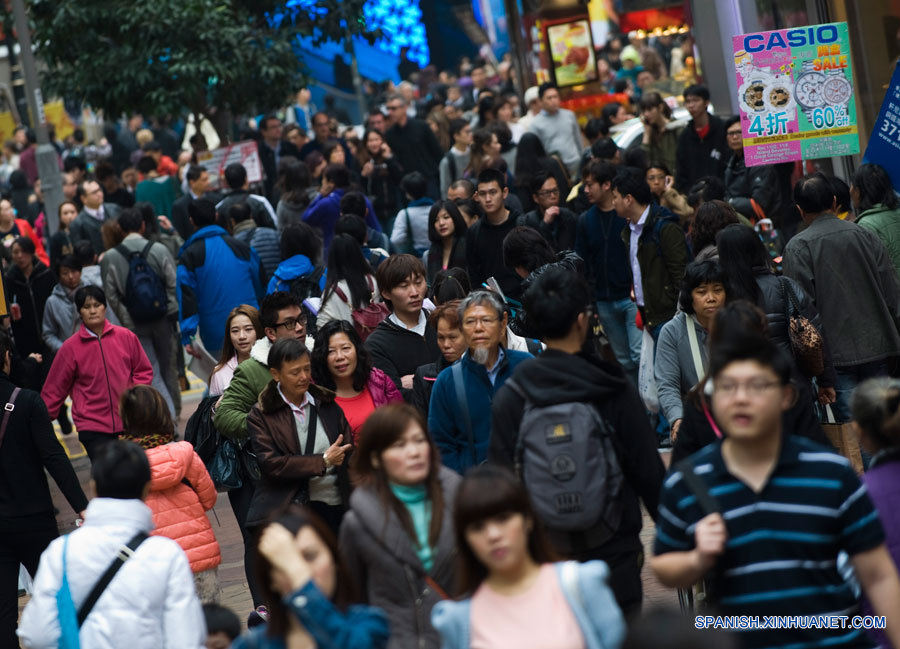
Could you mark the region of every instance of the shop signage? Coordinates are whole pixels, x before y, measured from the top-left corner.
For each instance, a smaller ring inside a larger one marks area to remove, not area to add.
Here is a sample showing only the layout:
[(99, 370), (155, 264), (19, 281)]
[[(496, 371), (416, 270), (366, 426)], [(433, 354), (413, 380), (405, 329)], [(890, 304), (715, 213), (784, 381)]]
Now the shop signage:
[(886, 169), (895, 188), (900, 188), (900, 65), (896, 65), (895, 69), (884, 99), (864, 156), (864, 162), (877, 163)]
[(733, 36), (733, 46), (746, 166), (752, 166), (859, 153), (849, 37), (846, 22), (819, 25)]

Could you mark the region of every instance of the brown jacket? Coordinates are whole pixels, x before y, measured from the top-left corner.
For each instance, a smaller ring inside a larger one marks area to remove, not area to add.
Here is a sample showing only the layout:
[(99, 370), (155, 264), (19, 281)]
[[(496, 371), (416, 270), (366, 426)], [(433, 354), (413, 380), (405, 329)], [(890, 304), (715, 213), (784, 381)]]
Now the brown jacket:
[[(264, 523), (271, 513), (293, 501), (303, 504), (308, 503), (308, 482), (310, 478), (325, 475), (323, 454), (304, 455), (299, 443), (292, 411), (278, 393), (276, 381), (272, 380), (263, 390), (247, 418), (248, 433), (261, 470), (262, 477), (255, 490), (247, 518), (247, 527), (253, 527)], [(343, 435), (343, 444), (352, 443), (352, 434), (342, 410), (335, 402), (335, 392), (311, 384), (309, 390), (316, 402), (317, 427), (323, 426), (329, 440), (333, 443), (339, 435)], [(348, 471), (349, 455), (337, 469), (338, 486), (345, 508), (349, 502), (350, 486)]]

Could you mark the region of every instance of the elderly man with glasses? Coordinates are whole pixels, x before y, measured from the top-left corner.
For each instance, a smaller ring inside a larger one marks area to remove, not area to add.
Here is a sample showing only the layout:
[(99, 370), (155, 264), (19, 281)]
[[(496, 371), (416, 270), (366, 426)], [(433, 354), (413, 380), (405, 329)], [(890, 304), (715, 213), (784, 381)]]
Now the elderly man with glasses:
[(444, 465), (462, 474), (470, 467), (483, 463), (487, 458), (491, 427), (491, 406), (494, 396), (520, 363), (532, 357), (529, 353), (505, 349), (502, 343), (507, 324), (507, 317), (504, 304), (495, 293), (488, 291), (475, 291), (461, 302), (458, 310), (462, 331), (468, 349), (460, 360), (440, 373), (433, 389), (429, 410), (428, 427), (440, 451)]

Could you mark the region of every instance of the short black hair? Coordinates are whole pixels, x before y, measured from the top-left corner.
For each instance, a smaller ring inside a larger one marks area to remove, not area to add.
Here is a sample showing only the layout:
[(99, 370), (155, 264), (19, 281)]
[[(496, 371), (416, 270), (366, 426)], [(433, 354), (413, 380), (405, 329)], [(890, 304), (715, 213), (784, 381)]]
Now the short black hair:
[(605, 136), (594, 141), (590, 148), (591, 156), (596, 159), (609, 161), (614, 159), (619, 150), (618, 146), (612, 138)]
[(537, 194), (539, 192), (546, 181), (551, 178), (556, 178), (545, 169), (539, 169), (534, 175), (529, 186), (529, 191), (531, 195)]
[(717, 312), (715, 320), (716, 342), (710, 345), (709, 360), (709, 376), (715, 379), (730, 363), (742, 361), (753, 361), (771, 369), (778, 377), (782, 385), (789, 385), (793, 363), (793, 360), (765, 334), (748, 333), (746, 329), (727, 326), (733, 308), (736, 308), (743, 302), (739, 300), (724, 307)]
[(413, 200), (417, 200), (422, 198), (427, 194), (428, 184), (424, 175), (418, 171), (413, 171), (403, 176), (400, 184), (403, 191)]
[(103, 289), (94, 285), (88, 284), (78, 289), (75, 294), (74, 299), (77, 310), (81, 310), (88, 298), (93, 298), (103, 306), (107, 306), (107, 300)]
[(689, 206), (696, 207), (701, 204), (715, 200), (720, 200), (724, 201), (726, 192), (724, 181), (720, 178), (716, 176), (703, 176), (689, 190), (686, 198)]
[(160, 143), (154, 140), (151, 140), (143, 145), (142, 151), (147, 152), (152, 152), (161, 151), (162, 147)]
[(36, 252), (36, 248), (34, 242), (30, 237), (25, 236), (21, 236), (16, 238), (13, 242), (12, 246), (17, 246), (26, 254), (34, 256)]
[(643, 170), (632, 167), (623, 167), (618, 170), (617, 175), (613, 178), (611, 189), (617, 191), (623, 197), (631, 195), (639, 205), (649, 205), (653, 197), (650, 189), (645, 177)]
[(208, 636), (217, 633), (223, 633), (231, 641), (235, 640), (241, 633), (241, 622), (237, 615), (229, 609), (221, 605), (213, 603), (205, 603), (202, 607)]
[(706, 101), (710, 101), (710, 94), (708, 88), (699, 84), (693, 84), (684, 89), (683, 93), (683, 97), (694, 96)]
[(460, 300), (466, 297), (471, 290), (471, 281), (467, 272), (463, 269), (458, 267), (439, 270), (433, 279), (430, 294), (431, 300), (437, 305), (441, 305), (453, 300)]
[(281, 121), (276, 115), (272, 114), (266, 114), (260, 121), (259, 125), (260, 131), (268, 129), (267, 123), (272, 120), (276, 120), (280, 122)]
[(240, 163), (232, 163), (227, 165), (224, 172), (225, 181), (229, 188), (234, 189), (241, 189), (247, 180), (247, 172), (245, 167)]
[(508, 269), (523, 268), (530, 273), (538, 268), (556, 260), (556, 256), (552, 248), (538, 231), (533, 228), (525, 226), (516, 226), (505, 236), (502, 245), (502, 251), (504, 264)]
[(81, 271), (83, 267), (81, 261), (77, 257), (72, 254), (68, 254), (61, 257), (57, 263), (57, 270), (63, 268), (67, 268), (72, 270)]
[(365, 222), (361, 217), (351, 213), (341, 215), (335, 225), (335, 237), (345, 234), (351, 237), (361, 246), (365, 245), (367, 234), (367, 226)]
[(682, 281), (679, 301), (682, 311), (688, 314), (694, 314), (692, 291), (702, 284), (721, 283), (723, 287), (727, 287), (727, 278), (716, 260), (693, 261), (687, 265)]
[(63, 171), (67, 173), (77, 169), (84, 172), (87, 169), (85, 160), (79, 156), (70, 156), (65, 159), (63, 167)]
[(658, 160), (653, 161), (649, 162), (645, 170), (648, 171), (651, 169), (658, 169), (662, 171), (667, 176), (671, 175), (671, 171), (667, 165), (663, 162)]
[(206, 199), (199, 199), (190, 202), (188, 206), (189, 217), (197, 229), (216, 224), (216, 208), (213, 202)]
[(82, 267), (94, 265), (97, 256), (90, 241), (86, 240), (82, 240), (74, 243), (73, 248), (73, 253), (82, 265)]
[(528, 331), (534, 331), (543, 339), (559, 339), (567, 335), (580, 314), (586, 312), (591, 300), (590, 289), (581, 275), (562, 266), (548, 268), (533, 280), (523, 296), (523, 305)]
[(349, 186), (351, 181), (351, 177), (349, 169), (343, 164), (336, 164), (332, 163), (327, 165), (323, 173), (323, 178), (333, 184), (337, 188), (345, 188)]
[(142, 156), (138, 162), (137, 169), (143, 176), (157, 170), (157, 163), (152, 157), (148, 156)]
[(235, 224), (240, 223), (252, 218), (252, 211), (247, 202), (241, 201), (231, 205), (228, 210), (228, 216)]
[(505, 189), (507, 187), (506, 180), (506, 174), (496, 168), (487, 167), (478, 174), (477, 181), (477, 185), (488, 184), (496, 182), (501, 190)]
[[(427, 271), (421, 259), (411, 254), (393, 254), (379, 264), (375, 270), (376, 282), (380, 291), (389, 292), (412, 277), (427, 277)], [(390, 300), (384, 301), (393, 312), (393, 306)]]
[(612, 181), (615, 177), (618, 169), (616, 165), (606, 160), (600, 159), (596, 159), (590, 161), (585, 167), (582, 174), (583, 180), (592, 177), (594, 181), (601, 184)]
[(726, 130), (735, 124), (741, 122), (741, 117), (737, 115), (733, 115), (729, 117), (724, 121), (724, 127)]
[[(853, 208), (849, 185), (842, 179), (836, 176), (832, 176), (827, 178), (834, 193), (838, 213), (844, 212), (848, 212)], [(869, 208), (863, 208), (862, 196), (861, 195), (859, 214)], [(890, 209), (895, 209), (897, 206), (896, 201), (893, 205), (887, 204)], [(894, 200), (897, 201), (896, 194)]]
[(139, 232), (144, 224), (143, 216), (140, 210), (133, 207), (129, 208), (123, 209), (118, 218), (119, 226), (125, 234), (134, 233)]
[(584, 128), (584, 134), (587, 139), (592, 141), (599, 137), (608, 135), (609, 131), (609, 125), (603, 119), (597, 118), (591, 118), (586, 124)]
[(278, 322), (278, 312), (292, 307), (302, 307), (301, 302), (293, 294), (283, 291), (277, 291), (265, 296), (262, 301), (259, 311), (260, 322), (264, 328), (275, 328)]
[(146, 453), (143, 448), (132, 442), (115, 439), (102, 446), (92, 460), (91, 477), (95, 485), (97, 497), (102, 498), (127, 499), (142, 499), (145, 487), (151, 481), (151, 472)]
[(793, 198), (798, 207), (805, 212), (811, 214), (817, 214), (831, 210), (834, 203), (834, 193), (827, 177), (820, 172), (806, 176), (797, 181), (793, 190)]
[(368, 209), (368, 205), (366, 197), (362, 192), (355, 191), (351, 191), (345, 193), (341, 198), (339, 204), (340, 214), (345, 215), (350, 214), (365, 219)]
[(191, 164), (188, 168), (186, 173), (186, 177), (188, 182), (194, 182), (200, 179), (203, 173), (207, 171), (205, 167), (201, 165)]
[(543, 82), (538, 88), (538, 97), (542, 100), (546, 92), (552, 89), (557, 89), (556, 83), (548, 82)]
[(455, 118), (449, 121), (449, 131), (451, 138), (455, 135), (461, 131), (466, 127), (469, 126), (469, 122), (467, 120), (460, 118)]
[(285, 363), (298, 360), (310, 354), (309, 350), (304, 343), (294, 338), (287, 338), (276, 341), (272, 346), (269, 352), (267, 360), (267, 364), (270, 369), (280, 370)]

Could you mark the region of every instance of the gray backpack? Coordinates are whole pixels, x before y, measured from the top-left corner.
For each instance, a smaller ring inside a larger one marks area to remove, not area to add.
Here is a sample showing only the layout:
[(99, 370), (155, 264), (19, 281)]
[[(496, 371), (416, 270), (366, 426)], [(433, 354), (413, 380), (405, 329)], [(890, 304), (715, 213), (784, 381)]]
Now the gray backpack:
[(596, 547), (604, 543), (617, 532), (623, 512), (623, 476), (613, 440), (614, 431), (592, 403), (573, 402), (539, 406), (532, 403), (523, 389), (513, 378), (505, 383), (526, 402), (516, 441), (514, 464), (516, 473), (526, 486), (531, 497), (536, 513), (549, 530), (574, 534), (573, 544), (582, 547)]

